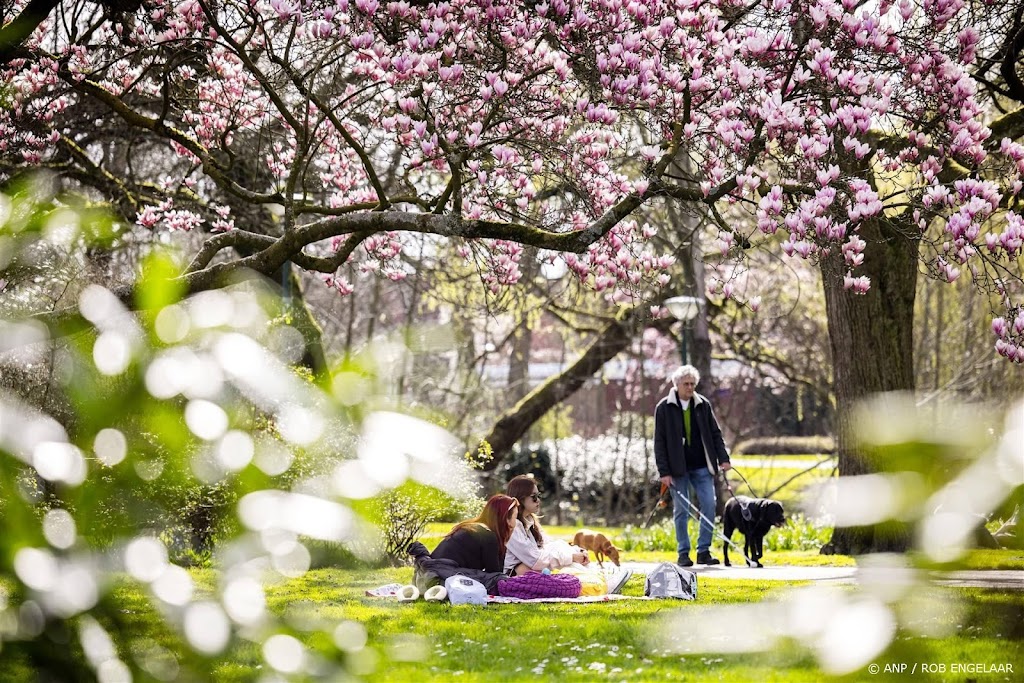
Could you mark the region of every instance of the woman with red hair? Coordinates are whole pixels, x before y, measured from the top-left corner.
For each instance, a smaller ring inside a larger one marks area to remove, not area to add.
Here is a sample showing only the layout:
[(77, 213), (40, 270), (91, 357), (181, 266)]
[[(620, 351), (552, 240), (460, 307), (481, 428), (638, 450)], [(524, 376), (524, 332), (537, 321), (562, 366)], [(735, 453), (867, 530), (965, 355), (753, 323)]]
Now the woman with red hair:
[(461, 567), (492, 572), (502, 572), (507, 543), (517, 522), (519, 504), (516, 499), (505, 495), (497, 494), (489, 499), (478, 517), (458, 523), (439, 544), (431, 554), (432, 559), (446, 559), (451, 560)]

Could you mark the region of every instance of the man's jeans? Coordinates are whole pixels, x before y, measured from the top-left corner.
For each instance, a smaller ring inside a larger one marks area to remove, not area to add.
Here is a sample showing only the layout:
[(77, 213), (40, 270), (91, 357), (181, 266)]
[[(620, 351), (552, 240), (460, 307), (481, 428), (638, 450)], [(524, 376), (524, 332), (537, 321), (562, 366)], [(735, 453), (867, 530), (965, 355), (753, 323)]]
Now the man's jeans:
[(705, 468), (687, 471), (683, 476), (673, 477), (671, 491), (674, 510), (673, 516), (676, 532), (678, 553), (680, 557), (688, 555), (690, 551), (690, 542), (688, 534), (688, 521), (690, 514), (696, 517), (696, 510), (691, 510), (690, 503), (692, 496), (690, 489), (691, 485), (696, 492), (699, 508), (703, 517), (700, 522), (697, 545), (698, 553), (709, 552), (711, 544), (716, 503), (713, 475)]

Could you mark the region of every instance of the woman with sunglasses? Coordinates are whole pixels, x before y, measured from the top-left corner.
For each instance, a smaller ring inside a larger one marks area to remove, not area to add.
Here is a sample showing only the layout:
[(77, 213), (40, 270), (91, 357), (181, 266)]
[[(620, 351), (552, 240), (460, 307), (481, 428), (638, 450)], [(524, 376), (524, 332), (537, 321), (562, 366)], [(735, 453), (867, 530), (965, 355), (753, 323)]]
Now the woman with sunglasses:
[(456, 563), (459, 567), (490, 572), (503, 572), (503, 559), (506, 554), (506, 547), (518, 519), (520, 503), (513, 497), (498, 494), (489, 499), (478, 517), (458, 523), (430, 554), (433, 559), (447, 559)]
[(539, 523), (539, 514), (541, 498), (535, 481), (531, 475), (519, 475), (510, 480), (507, 486), (506, 493), (518, 502), (518, 518), (509, 538), (504, 556), (504, 571), (510, 575), (517, 575), (532, 571), (562, 568), (574, 563), (586, 565), (590, 561), (587, 552), (562, 541), (549, 541), (544, 535)]

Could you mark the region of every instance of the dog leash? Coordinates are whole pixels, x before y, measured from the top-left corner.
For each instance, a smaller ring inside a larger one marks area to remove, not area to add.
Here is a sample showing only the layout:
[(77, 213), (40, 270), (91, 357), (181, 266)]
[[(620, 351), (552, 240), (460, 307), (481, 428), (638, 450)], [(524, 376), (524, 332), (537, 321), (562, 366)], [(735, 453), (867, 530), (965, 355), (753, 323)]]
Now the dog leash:
[[(743, 476), (741, 472), (734, 467), (731, 467), (729, 471), (735, 472), (740, 478), (747, 486), (751, 493), (752, 497), (757, 498), (762, 498), (754, 490), (747, 479)], [(725, 474), (724, 469), (721, 473)]]
[[(747, 522), (752, 522), (753, 516), (749, 509), (749, 504), (738, 497), (733, 490), (729, 482), (726, 470), (720, 470), (718, 473), (721, 477), (724, 486), (733, 499), (736, 499), (740, 509), (741, 517)], [(753, 494), (753, 490), (740, 473), (736, 472), (743, 480)]]
[(655, 504), (643, 525), (642, 528), (647, 528), (655, 515), (659, 509), (667, 508), (668, 502), (665, 494), (668, 492), (668, 486), (662, 483), (659, 494), (658, 499)]
[(670, 488), (686, 499), (689, 505), (689, 515), (699, 524), (701, 519), (707, 522), (711, 525), (713, 534), (721, 540), (729, 545), (738, 553), (743, 556), (748, 566), (752, 566), (755, 564), (738, 545), (729, 539), (722, 533), (717, 531), (716, 527), (713, 521), (709, 520), (694, 504), (689, 496), (684, 496), (673, 484)]

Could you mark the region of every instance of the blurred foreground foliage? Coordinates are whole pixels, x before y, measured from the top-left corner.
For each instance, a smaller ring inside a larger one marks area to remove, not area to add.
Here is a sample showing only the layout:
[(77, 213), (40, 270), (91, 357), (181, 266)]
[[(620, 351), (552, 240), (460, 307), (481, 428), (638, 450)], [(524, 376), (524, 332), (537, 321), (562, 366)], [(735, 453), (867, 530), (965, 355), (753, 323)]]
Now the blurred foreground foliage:
[[(380, 564), (382, 539), (362, 512), (407, 490), (394, 488), (434, 470), (453, 478), (445, 433), (434, 425), (383, 410), (372, 358), (344, 360), (334, 394), (324, 392), (293, 367), (296, 332), (279, 313), (279, 301), (258, 281), (243, 281), (183, 299), (176, 256), (153, 248), (138, 267), (132, 306), (108, 289), (84, 281), (60, 295), (78, 302), (75, 333), (55, 340), (32, 316), (46, 300), (46, 269), (59, 261), (108, 247), (118, 237), (118, 227), (106, 214), (49, 193), (44, 183), (25, 183), (0, 195), (0, 288), (5, 289), (0, 360), (5, 375), (0, 387), (0, 672), (10, 660), (31, 669), (39, 680), (214, 680), (217, 668), (255, 650), (265, 673), (294, 680), (341, 679), (374, 671), (376, 664), (364, 657), (365, 632), (349, 623), (293, 619), (267, 608), (277, 585), (319, 566)], [(52, 372), (45, 398), (26, 396), (14, 382), (39, 363)], [(411, 485), (423, 501), (442, 497), (433, 482)], [(182, 565), (210, 566), (207, 585)], [(127, 574), (139, 590), (119, 589)], [(142, 617), (150, 626), (138, 633), (132, 624)], [(443, 498), (457, 508), (458, 490)]]

